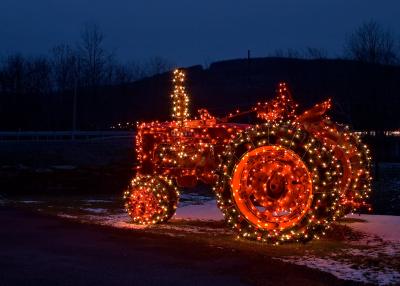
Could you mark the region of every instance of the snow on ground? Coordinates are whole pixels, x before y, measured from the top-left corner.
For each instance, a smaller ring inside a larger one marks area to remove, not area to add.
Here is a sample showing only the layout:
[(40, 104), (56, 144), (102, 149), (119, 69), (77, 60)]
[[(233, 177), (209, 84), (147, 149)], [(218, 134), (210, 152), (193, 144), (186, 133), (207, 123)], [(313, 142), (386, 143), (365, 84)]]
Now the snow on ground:
[(400, 273), (390, 268), (385, 267), (378, 269), (371, 267), (359, 267), (355, 265), (349, 260), (339, 260), (325, 257), (323, 258), (319, 258), (315, 256), (302, 256), (300, 257), (296, 257), (278, 258), (282, 261), (305, 266), (327, 272), (332, 274), (340, 279), (356, 281), (367, 283), (372, 283), (380, 285), (400, 285)]
[(348, 241), (343, 250), (328, 253), (323, 257), (317, 257), (316, 255), (292, 256), (278, 259), (283, 261), (321, 270), (332, 274), (341, 279), (350, 280), (381, 285), (400, 285), (400, 216), (368, 215), (348, 215), (347, 219), (358, 219), (353, 222), (346, 222), (345, 224), (354, 230), (362, 234), (361, 238), (354, 241)]
[[(82, 215), (78, 218), (82, 221), (86, 222), (126, 229), (145, 229), (149, 231), (163, 231), (163, 233), (172, 236), (180, 236), (178, 233), (206, 234), (204, 233), (224, 234), (229, 232), (229, 229), (223, 228), (213, 228), (202, 225), (200, 226), (187, 224), (183, 225), (179, 222), (192, 221), (219, 221), (223, 220), (222, 214), (218, 208), (215, 200), (210, 199), (210, 197), (200, 196), (189, 194), (185, 197), (184, 204), (180, 203), (176, 213), (171, 220), (173, 222), (169, 224), (163, 224), (151, 226), (136, 225), (132, 223), (130, 218), (126, 212), (112, 213), (106, 214), (107, 209), (101, 208), (93, 208), (81, 207), (80, 210), (90, 214)], [(69, 218), (64, 214), (60, 216), (63, 217)], [(77, 218), (73, 216), (70, 218)]]
[[(352, 214), (345, 217), (354, 221), (345, 223), (350, 228), (362, 234), (362, 238), (356, 241), (350, 241), (346, 242), (347, 247), (340, 251), (328, 252), (327, 256), (321, 257), (312, 254), (304, 256), (292, 256), (279, 259), (289, 263), (292, 263), (318, 269), (332, 274), (341, 279), (370, 283), (381, 285), (400, 285), (400, 279), (399, 264), (386, 262), (392, 260), (400, 260), (400, 216), (370, 215), (356, 215)], [(223, 220), (222, 213), (218, 208), (215, 200), (209, 200), (202, 204), (190, 205), (186, 204), (178, 208), (174, 219), (193, 220), (213, 220), (218, 221)]]
[(200, 195), (196, 193), (181, 193), (179, 197), (179, 207), (181, 207), (189, 205), (201, 205), (208, 201), (213, 200), (213, 197)]
[(112, 200), (96, 199), (88, 199), (86, 200), (82, 200), (82, 201), (90, 204), (93, 203), (108, 203), (113, 202)]
[(131, 229), (146, 229), (147, 227), (148, 226), (133, 224), (131, 221), (129, 216), (125, 212), (123, 213), (113, 214), (109, 214), (105, 216), (103, 215), (86, 215), (81, 217), (80, 219), (84, 222), (89, 222), (101, 225), (110, 226), (118, 228)]
[[(348, 215), (346, 220), (342, 223), (361, 235), (338, 242), (340, 246), (332, 249), (327, 247), (322, 254), (312, 250), (303, 255), (295, 256), (291, 255), (287, 256), (282, 255), (274, 258), (286, 262), (318, 269), (332, 274), (341, 279), (384, 285), (400, 285), (400, 216), (366, 215)], [(227, 235), (231, 237), (231, 231), (222, 225), (223, 216), (215, 201), (212, 197), (199, 195), (194, 193), (187, 193), (182, 195), (176, 214), (169, 224), (165, 224), (153, 226), (134, 225), (127, 213), (123, 210), (122, 203), (116, 203), (115, 199), (82, 199), (71, 204), (67, 204), (63, 209), (57, 209), (61, 206), (50, 208), (49, 201), (22, 200), (18, 201), (25, 205), (30, 205), (38, 209), (56, 211), (59, 217), (118, 228), (150, 231), (172, 236), (184, 236), (188, 234), (206, 235), (210, 237), (217, 235)]]
[(365, 233), (372, 235), (378, 236), (384, 240), (389, 241), (396, 241), (400, 242), (400, 216), (375, 215), (368, 215), (364, 214), (362, 215), (358, 215), (352, 214), (345, 217), (350, 218), (365, 220), (367, 222), (354, 222), (348, 225), (353, 229)]
[(196, 205), (188, 205), (180, 206), (177, 210), (174, 219), (193, 220), (212, 220), (216, 221), (223, 220), (223, 216), (221, 212), (217, 206), (216, 200), (208, 200), (202, 204)]
[[(217, 234), (226, 233), (229, 231), (225, 229), (219, 229), (201, 226), (189, 225), (175, 225), (171, 223), (169, 224), (151, 225), (149, 226), (133, 224), (130, 219), (128, 215), (124, 212), (125, 213), (111, 214), (106, 216), (94, 215), (85, 215), (80, 217), (81, 222), (86, 222), (118, 228), (126, 229), (143, 230), (145, 229), (150, 232), (154, 231), (159, 233), (161, 230), (163, 234), (171, 236), (183, 236), (188, 233), (195, 234), (211, 234), (209, 233)], [(65, 215), (61, 217), (66, 217)]]
[(73, 219), (75, 220), (79, 218), (78, 216), (66, 214), (64, 213), (58, 213), (57, 216), (62, 218)]
[(103, 208), (82, 208), (80, 209), (91, 213), (95, 213), (100, 214), (109, 212), (108, 211), (108, 210)]

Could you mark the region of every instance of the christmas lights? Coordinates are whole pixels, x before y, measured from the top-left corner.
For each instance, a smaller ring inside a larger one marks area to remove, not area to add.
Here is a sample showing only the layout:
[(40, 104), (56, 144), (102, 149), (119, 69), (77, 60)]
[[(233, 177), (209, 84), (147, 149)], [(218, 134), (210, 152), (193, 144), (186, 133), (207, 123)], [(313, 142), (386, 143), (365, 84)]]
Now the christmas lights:
[[(266, 103), (259, 103), (252, 109), (242, 112), (238, 110), (224, 118), (217, 119), (204, 109), (199, 110), (199, 118), (189, 119), (189, 98), (184, 87), (185, 75), (182, 70), (175, 70), (173, 79), (172, 110), (172, 121), (141, 123), (137, 126), (136, 148), (139, 165), (137, 173), (125, 195), (126, 208), (135, 223), (152, 224), (167, 221), (175, 211), (178, 200), (178, 187), (194, 187), (200, 181), (214, 186), (218, 205), (225, 217), (227, 224), (237, 231), (239, 237), (274, 243), (290, 241), (306, 241), (320, 236), (330, 224), (347, 213), (363, 207), (371, 189), (370, 160), (369, 150), (349, 128), (334, 123), (326, 114), (332, 103), (328, 100), (301, 114), (297, 114), (297, 107), (285, 83), (279, 83), (276, 98)], [(235, 118), (246, 113), (255, 113), (258, 121), (253, 124), (235, 124)]]
[(188, 108), (189, 98), (186, 93), (184, 84), (185, 76), (184, 72), (179, 70), (175, 70), (174, 73), (173, 84), (174, 82), (174, 91), (172, 95), (171, 96), (173, 100), (172, 115), (173, 119), (182, 124), (184, 120), (185, 120), (189, 117)]
[(124, 193), (125, 207), (135, 223), (142, 224), (153, 224), (166, 221), (172, 217), (177, 207), (179, 193), (176, 187), (171, 180), (161, 176), (138, 175), (133, 180), (129, 189)]

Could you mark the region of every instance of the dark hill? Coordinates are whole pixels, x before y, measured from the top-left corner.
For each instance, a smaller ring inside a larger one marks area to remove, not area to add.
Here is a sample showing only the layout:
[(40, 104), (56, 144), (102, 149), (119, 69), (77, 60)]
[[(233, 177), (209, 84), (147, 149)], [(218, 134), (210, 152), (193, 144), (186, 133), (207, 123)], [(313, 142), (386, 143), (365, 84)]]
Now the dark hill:
[[(248, 108), (259, 101), (264, 101), (273, 97), (276, 84), (280, 81), (286, 81), (292, 89), (294, 98), (304, 108), (330, 97), (334, 103), (332, 114), (335, 119), (352, 125), (358, 129), (374, 129), (379, 128), (392, 129), (400, 127), (400, 116), (398, 110), (400, 106), (400, 67), (394, 66), (371, 65), (345, 60), (312, 60), (277, 58), (256, 58), (251, 60), (243, 59), (215, 62), (207, 69), (197, 66), (187, 68), (187, 87), (191, 97), (191, 111), (193, 115), (200, 108), (208, 108), (211, 113), (221, 116), (237, 108), (244, 109)], [(161, 120), (168, 120), (170, 112), (171, 74), (167, 73), (138, 81), (128, 85), (104, 88), (94, 104), (98, 104), (97, 108), (92, 110), (101, 111), (100, 122), (107, 123), (118, 121), (132, 121), (156, 119)]]

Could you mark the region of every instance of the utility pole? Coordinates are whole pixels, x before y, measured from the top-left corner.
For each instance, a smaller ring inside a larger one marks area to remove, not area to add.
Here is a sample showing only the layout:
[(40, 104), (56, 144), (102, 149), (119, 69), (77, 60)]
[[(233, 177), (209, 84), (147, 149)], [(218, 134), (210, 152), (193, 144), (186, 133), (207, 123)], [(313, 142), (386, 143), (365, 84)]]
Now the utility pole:
[(78, 81), (80, 65), (80, 61), (78, 57), (75, 61), (75, 67), (74, 88), (73, 97), (72, 116), (72, 140), (75, 140), (75, 136), (77, 124), (77, 106), (78, 86)]
[(75, 138), (76, 126), (76, 114), (77, 106), (76, 108), (77, 102), (77, 79), (75, 75), (74, 85), (73, 102), (72, 119), (72, 140), (76, 139)]
[(250, 84), (250, 49), (248, 49), (247, 54), (247, 88), (249, 92)]
[[(247, 81), (246, 86), (247, 94), (246, 99), (247, 97), (247, 102), (248, 106), (251, 106), (252, 100), (251, 100), (250, 79), (251, 74), (249, 73), (251, 72), (250, 67), (250, 59), (251, 55), (250, 50), (249, 48), (247, 51)], [(251, 117), (249, 113), (247, 117), (247, 118), (249, 122), (251, 121)]]

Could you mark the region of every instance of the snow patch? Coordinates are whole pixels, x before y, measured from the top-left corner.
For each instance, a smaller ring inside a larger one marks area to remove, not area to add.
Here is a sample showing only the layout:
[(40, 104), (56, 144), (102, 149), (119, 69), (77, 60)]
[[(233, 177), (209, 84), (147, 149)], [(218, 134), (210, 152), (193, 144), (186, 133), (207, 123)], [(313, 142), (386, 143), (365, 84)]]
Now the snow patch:
[(144, 229), (148, 227), (149, 226), (135, 224), (131, 221), (130, 217), (125, 213), (121, 213), (117, 214), (113, 214), (105, 216), (89, 215), (84, 216), (81, 221), (88, 222), (106, 226), (110, 226), (118, 228), (129, 229)]
[(217, 206), (216, 200), (210, 200), (199, 205), (189, 205), (183, 206), (178, 208), (174, 217), (174, 219), (190, 220), (194, 220), (219, 221), (224, 219), (222, 213)]
[(101, 208), (82, 208), (80, 209), (88, 212), (100, 214), (107, 213), (108, 211), (107, 209)]
[[(323, 256), (317, 252), (310, 251), (303, 256), (290, 256), (275, 258), (283, 261), (318, 269), (332, 274), (341, 279), (385, 285), (399, 283), (400, 279), (399, 266), (398, 262), (400, 257), (400, 216), (366, 215), (348, 215), (347, 218), (351, 221), (341, 222), (360, 234), (356, 240), (341, 241), (345, 247), (331, 251), (327, 249)], [(59, 212), (58, 217), (78, 220), (82, 222), (102, 225), (125, 229), (143, 230), (160, 233), (171, 236), (185, 236), (191, 234), (197, 234), (218, 235), (232, 233), (229, 229), (215, 222), (223, 220), (223, 216), (217, 205), (216, 200), (210, 197), (189, 193), (181, 195), (181, 201), (171, 224), (164, 224), (148, 226), (134, 224), (128, 214), (120, 208), (116, 208), (114, 204), (107, 204), (102, 208), (90, 207), (92, 203), (110, 203), (114, 200), (96, 199), (81, 200), (82, 204), (71, 206), (71, 214)], [(34, 204), (45, 203), (42, 201), (24, 200), (19, 202), (27, 204)], [(211, 222), (218, 227), (213, 228)], [(78, 210), (77, 214), (73, 213)], [(2, 202), (0, 197), (0, 205)]]
[(200, 195), (195, 193), (181, 193), (179, 197), (179, 207), (182, 207), (190, 205), (197, 205), (202, 204), (206, 202), (214, 199), (214, 197)]
[(385, 267), (380, 269), (376, 268), (357, 267), (349, 261), (343, 260), (340, 261), (329, 258), (320, 258), (313, 256), (303, 256), (300, 257), (274, 258), (279, 260), (309, 267), (330, 273), (340, 279), (357, 281), (367, 283), (372, 283), (382, 285), (391, 285), (399, 283), (400, 279), (400, 273), (395, 270)]
[(63, 213), (61, 213), (57, 214), (58, 217), (70, 219), (78, 219), (78, 216), (71, 215)]
[(400, 283), (400, 275), (397, 262), (400, 256), (400, 216), (368, 215), (348, 215), (347, 218), (357, 219), (363, 221), (347, 222), (345, 224), (354, 230), (362, 234), (362, 238), (355, 241), (348, 241), (346, 242), (349, 247), (342, 250), (329, 253), (324, 257), (318, 257), (313, 255), (297, 256), (293, 256), (282, 258), (275, 258), (280, 260), (321, 270), (332, 274), (341, 279), (384, 285), (391, 285)]
[(177, 226), (165, 224), (163, 225), (157, 225), (153, 227), (155, 228), (165, 230), (189, 233), (196, 234), (226, 234), (230, 233), (229, 229), (225, 228), (215, 228), (200, 226), (187, 225)]
[(24, 200), (22, 201), (18, 201), (25, 204), (37, 204), (42, 203), (42, 201), (28, 200)]
[(400, 216), (376, 215), (367, 215), (365, 214), (361, 215), (357, 215), (353, 214), (351, 215), (347, 215), (346, 218), (351, 218), (364, 220), (367, 222), (357, 222), (345, 223), (350, 227), (355, 230), (375, 236), (377, 236), (387, 241), (395, 241), (400, 242)]
[(174, 236), (183, 236), (188, 233), (195, 234), (222, 234), (229, 233), (229, 229), (223, 228), (214, 228), (201, 226), (187, 225), (160, 224), (152, 225), (140, 225), (132, 223), (130, 217), (125, 213), (119, 213), (121, 214), (107, 215), (109, 216), (93, 215), (85, 215), (79, 219), (83, 222), (87, 222), (107, 226), (115, 227), (115, 228), (143, 230), (144, 229), (155, 232), (162, 231), (163, 234)]
[(96, 199), (95, 199), (90, 199), (86, 200), (82, 200), (83, 202), (90, 203), (109, 203), (114, 201), (110, 200)]

